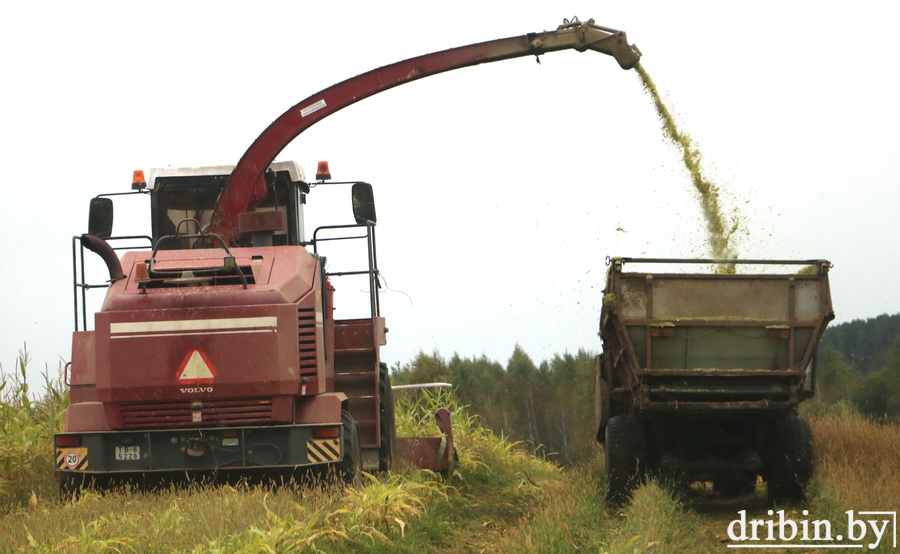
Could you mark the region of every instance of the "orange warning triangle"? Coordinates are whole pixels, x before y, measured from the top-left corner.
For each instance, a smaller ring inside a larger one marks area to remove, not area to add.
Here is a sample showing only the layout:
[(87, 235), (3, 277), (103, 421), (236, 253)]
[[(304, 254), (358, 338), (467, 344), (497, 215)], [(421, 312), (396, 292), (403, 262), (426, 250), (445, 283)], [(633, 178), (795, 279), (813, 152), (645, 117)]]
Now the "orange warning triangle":
[(204, 383), (208, 383), (212, 382), (217, 374), (205, 352), (200, 349), (192, 349), (185, 357), (177, 373), (177, 377), (183, 384)]

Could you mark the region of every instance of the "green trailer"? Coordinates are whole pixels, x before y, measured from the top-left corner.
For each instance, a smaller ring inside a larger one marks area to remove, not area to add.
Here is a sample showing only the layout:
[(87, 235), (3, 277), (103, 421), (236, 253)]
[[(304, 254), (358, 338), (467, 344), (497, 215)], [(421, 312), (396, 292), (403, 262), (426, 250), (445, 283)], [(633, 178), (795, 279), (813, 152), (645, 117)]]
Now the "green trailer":
[[(631, 490), (645, 475), (653, 474), (682, 483), (710, 481), (721, 494), (729, 497), (755, 489), (759, 476), (766, 481), (770, 500), (774, 503), (802, 499), (813, 468), (812, 434), (808, 421), (797, 416), (799, 403), (815, 395), (815, 351), (828, 322), (834, 318), (827, 275), (832, 264), (825, 260), (690, 260), (617, 258), (610, 260), (600, 325), (603, 350), (596, 363), (596, 393), (597, 439), (604, 445), (610, 502), (627, 500)], [(626, 273), (625, 265), (640, 269)]]

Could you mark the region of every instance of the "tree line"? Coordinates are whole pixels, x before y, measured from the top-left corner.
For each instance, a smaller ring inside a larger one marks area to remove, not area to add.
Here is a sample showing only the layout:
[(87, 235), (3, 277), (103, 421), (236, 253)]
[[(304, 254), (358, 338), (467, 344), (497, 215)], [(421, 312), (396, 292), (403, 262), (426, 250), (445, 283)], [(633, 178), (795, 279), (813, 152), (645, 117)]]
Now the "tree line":
[[(596, 455), (597, 449), (594, 409), (594, 360), (597, 353), (586, 350), (554, 355), (551, 359), (537, 363), (517, 345), (505, 365), (484, 356), (465, 358), (455, 354), (448, 359), (435, 352), (430, 354), (420, 353), (409, 363), (395, 365), (392, 369), (393, 384), (444, 382), (452, 383), (460, 401), (481, 418), (485, 427), (526, 445), (534, 452), (565, 465), (573, 464)], [(817, 402), (829, 404), (843, 401), (851, 404), (861, 413), (877, 416), (900, 417), (900, 313), (840, 324), (828, 328), (820, 345), (817, 363)]]
[(505, 366), (486, 357), (463, 358), (456, 354), (447, 360), (436, 352), (430, 354), (420, 353), (410, 363), (392, 368), (393, 384), (451, 382), (460, 401), (481, 418), (484, 426), (511, 439), (522, 442), (532, 451), (565, 465), (573, 464), (594, 455), (598, 447), (595, 438), (593, 402), (594, 364), (595, 354), (585, 350), (557, 355), (537, 365), (520, 346), (516, 346)]
[(817, 372), (817, 398), (824, 403), (849, 402), (861, 413), (878, 417), (886, 416), (896, 418), (900, 417), (900, 314), (890, 315), (885, 314), (873, 318), (856, 320), (831, 327), (827, 330), (820, 345)]

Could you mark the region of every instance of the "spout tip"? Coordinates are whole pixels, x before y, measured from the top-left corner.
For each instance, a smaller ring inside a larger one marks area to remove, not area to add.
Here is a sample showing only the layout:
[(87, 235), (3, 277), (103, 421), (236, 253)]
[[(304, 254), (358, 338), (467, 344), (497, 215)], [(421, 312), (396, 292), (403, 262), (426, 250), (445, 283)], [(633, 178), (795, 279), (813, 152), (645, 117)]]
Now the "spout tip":
[(634, 68), (639, 64), (642, 54), (636, 45), (628, 45), (626, 41), (625, 47), (618, 50), (615, 54), (615, 59), (622, 69), (627, 70)]

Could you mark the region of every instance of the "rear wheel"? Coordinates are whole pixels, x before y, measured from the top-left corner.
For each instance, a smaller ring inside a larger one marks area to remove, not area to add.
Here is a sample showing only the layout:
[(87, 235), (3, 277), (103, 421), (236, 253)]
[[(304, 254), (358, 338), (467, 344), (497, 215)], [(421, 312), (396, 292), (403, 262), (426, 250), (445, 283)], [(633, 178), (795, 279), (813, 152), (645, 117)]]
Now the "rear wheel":
[(359, 479), (361, 472), (361, 458), (358, 425), (349, 412), (343, 411), (341, 416), (342, 422), (342, 459), (337, 465), (338, 475), (344, 482), (353, 483)]
[(618, 415), (610, 418), (606, 430), (606, 439), (604, 447), (608, 488), (606, 498), (609, 503), (616, 505), (623, 504), (629, 500), (633, 490), (643, 478), (644, 458), (643, 438), (642, 427), (632, 415)]
[(792, 417), (787, 419), (775, 421), (773, 425), (773, 453), (767, 483), (768, 500), (772, 504), (804, 501), (806, 497), (806, 488), (814, 469), (814, 456), (811, 427), (807, 419)]
[(388, 365), (382, 362), (379, 367), (379, 398), (380, 426), (379, 430), (381, 439), (381, 443), (379, 449), (379, 469), (382, 471), (387, 471), (391, 468), (394, 440), (396, 436), (395, 415), (395, 410), (391, 386), (388, 374)]

